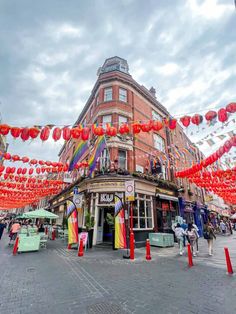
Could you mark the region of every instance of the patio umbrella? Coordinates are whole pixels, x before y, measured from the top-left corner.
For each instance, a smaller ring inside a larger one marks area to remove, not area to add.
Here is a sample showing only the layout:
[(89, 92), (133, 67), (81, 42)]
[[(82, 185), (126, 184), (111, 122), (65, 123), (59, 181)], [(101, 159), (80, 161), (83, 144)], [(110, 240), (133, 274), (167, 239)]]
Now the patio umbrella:
[(43, 219), (44, 218), (51, 219), (55, 219), (59, 217), (59, 216), (44, 209), (39, 209), (37, 210), (25, 213), (24, 214), (24, 218), (28, 218), (32, 219), (35, 218), (39, 218)]
[(229, 218), (231, 219), (236, 219), (236, 213)]

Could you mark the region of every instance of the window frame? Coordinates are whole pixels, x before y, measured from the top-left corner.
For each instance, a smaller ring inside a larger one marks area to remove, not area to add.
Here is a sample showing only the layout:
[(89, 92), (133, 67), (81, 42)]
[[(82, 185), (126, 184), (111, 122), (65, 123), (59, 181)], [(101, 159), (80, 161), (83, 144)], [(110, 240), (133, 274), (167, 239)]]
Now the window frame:
[[(108, 102), (113, 100), (113, 87), (111, 86), (109, 87), (105, 87), (104, 90), (104, 100), (103, 98), (104, 102)], [(106, 93), (107, 90), (111, 90), (111, 99), (106, 99), (107, 94)]]
[[(118, 115), (118, 123), (119, 127), (120, 125), (128, 123), (128, 117), (122, 115)], [(126, 120), (127, 121), (120, 121), (120, 118), (122, 118)]]
[[(108, 115), (103, 115), (102, 117), (102, 126), (105, 130), (107, 125), (108, 124), (112, 124), (112, 114), (106, 114)], [(110, 117), (110, 122), (104, 122), (103, 119), (104, 121), (104, 117)]]
[[(135, 200), (137, 205), (136, 206), (137, 212), (137, 216), (134, 216), (133, 214), (133, 218), (137, 219), (138, 223), (138, 227), (135, 227), (132, 229), (137, 230), (153, 230), (154, 226), (153, 209), (153, 198), (151, 195), (147, 195), (138, 193), (135, 193)], [(140, 201), (143, 201), (144, 203), (144, 211), (145, 215), (144, 216), (140, 216)], [(150, 203), (151, 216), (150, 217), (147, 213), (147, 202)], [(144, 228), (140, 227), (140, 219), (144, 219), (145, 221), (145, 226)], [(150, 220), (151, 218), (151, 227), (147, 227), (148, 225), (148, 219)]]
[[(127, 158), (127, 150), (118, 148), (118, 168), (123, 170), (127, 170), (127, 163), (128, 165)], [(125, 152), (125, 168), (121, 168), (120, 165), (119, 161), (120, 162), (119, 152)]]
[[(154, 148), (159, 151), (165, 153), (166, 148), (165, 145), (165, 141), (159, 134), (153, 133)], [(156, 138), (160, 138), (162, 141), (161, 145), (163, 146), (163, 149), (160, 149), (156, 147)]]
[[(127, 103), (128, 97), (128, 93), (127, 89), (123, 88), (124, 87), (119, 87), (119, 97), (118, 95), (119, 101)], [(121, 91), (125, 91), (125, 96), (125, 100), (120, 98), (120, 96), (124, 96), (124, 95), (121, 94)]]

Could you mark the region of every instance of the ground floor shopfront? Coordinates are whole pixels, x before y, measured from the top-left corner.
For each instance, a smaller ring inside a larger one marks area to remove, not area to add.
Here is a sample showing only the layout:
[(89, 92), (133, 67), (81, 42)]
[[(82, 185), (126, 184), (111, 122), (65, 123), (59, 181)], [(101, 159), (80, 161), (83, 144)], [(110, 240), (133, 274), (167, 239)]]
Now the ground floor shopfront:
[[(78, 218), (79, 230), (85, 229), (85, 217), (87, 212), (90, 212), (91, 218), (94, 222), (93, 233), (93, 245), (98, 245), (104, 243), (111, 244), (113, 240), (114, 230), (115, 196), (118, 196), (123, 202), (125, 210), (125, 223), (128, 231), (130, 227), (130, 214), (132, 205), (133, 217), (133, 227), (135, 238), (135, 242), (136, 246), (143, 246), (150, 232), (172, 232), (172, 224), (178, 214), (179, 216), (178, 199), (173, 191), (158, 188), (156, 183), (130, 176), (107, 176), (103, 175), (92, 179), (88, 178), (77, 184), (78, 190), (82, 197), (82, 209), (78, 211)], [(66, 200), (73, 199), (73, 189), (53, 199), (51, 205), (55, 213), (66, 211)], [(128, 202), (124, 202), (125, 196), (125, 181), (135, 180), (135, 201), (132, 203)]]

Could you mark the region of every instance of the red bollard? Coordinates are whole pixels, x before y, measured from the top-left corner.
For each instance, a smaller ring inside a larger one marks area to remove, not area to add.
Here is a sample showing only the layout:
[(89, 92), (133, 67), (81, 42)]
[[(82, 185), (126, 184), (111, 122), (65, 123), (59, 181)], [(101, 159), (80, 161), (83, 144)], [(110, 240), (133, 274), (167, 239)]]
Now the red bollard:
[(72, 245), (68, 243), (68, 245), (67, 249), (69, 250), (73, 247), (70, 246)]
[(229, 274), (233, 274), (233, 270), (230, 257), (229, 253), (228, 248), (225, 247), (224, 249), (225, 253), (227, 268), (228, 275)]
[(146, 241), (146, 260), (151, 260), (151, 255), (150, 246), (150, 242), (148, 238)]
[(49, 228), (45, 227), (45, 232), (46, 236), (48, 233), (48, 229)]
[(52, 233), (52, 240), (55, 240), (55, 230), (53, 230)]
[(78, 254), (79, 257), (82, 257), (84, 255), (83, 248), (83, 241), (84, 240), (80, 239), (79, 249)]
[(13, 248), (13, 255), (17, 255), (16, 254), (18, 250), (19, 237), (17, 237)]
[(190, 244), (187, 244), (188, 254), (188, 266), (191, 267), (193, 266), (193, 262), (192, 257), (191, 247)]
[(132, 231), (130, 234), (130, 259), (133, 260), (134, 260), (134, 234)]

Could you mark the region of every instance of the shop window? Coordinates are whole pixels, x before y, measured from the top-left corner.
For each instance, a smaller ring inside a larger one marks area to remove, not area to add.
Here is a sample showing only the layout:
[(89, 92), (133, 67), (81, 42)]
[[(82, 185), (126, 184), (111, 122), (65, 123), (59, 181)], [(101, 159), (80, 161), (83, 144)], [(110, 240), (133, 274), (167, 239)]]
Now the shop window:
[(119, 100), (125, 102), (127, 102), (127, 90), (122, 88), (119, 88)]
[(109, 88), (105, 88), (104, 91), (104, 101), (111, 101), (113, 99), (112, 92), (112, 87), (107, 87)]
[(123, 123), (127, 123), (128, 122), (128, 118), (124, 116), (120, 116), (118, 117), (119, 121), (119, 125), (121, 125)]
[(118, 168), (124, 170), (128, 169), (127, 168), (127, 152), (124, 150), (118, 150)]
[(136, 199), (134, 204), (133, 213), (133, 227), (137, 229), (152, 229), (153, 227), (152, 205), (152, 200), (151, 196), (148, 196), (140, 194), (136, 194)]
[(107, 124), (111, 124), (112, 120), (112, 115), (104, 115), (106, 116), (102, 116), (102, 127), (105, 128), (106, 128)]
[(154, 142), (154, 147), (158, 150), (162, 152), (165, 152), (165, 143), (163, 138), (157, 134), (153, 134)]

